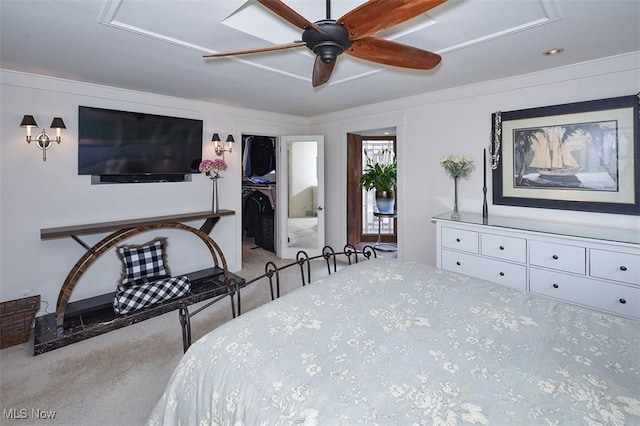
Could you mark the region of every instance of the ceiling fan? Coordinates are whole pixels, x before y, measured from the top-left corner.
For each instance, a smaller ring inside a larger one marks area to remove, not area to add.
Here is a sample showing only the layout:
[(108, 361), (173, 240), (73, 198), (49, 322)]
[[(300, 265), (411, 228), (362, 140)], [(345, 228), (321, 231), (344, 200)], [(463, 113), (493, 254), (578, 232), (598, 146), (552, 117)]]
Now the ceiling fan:
[(205, 58), (223, 57), (287, 49), (305, 46), (316, 54), (312, 78), (313, 88), (327, 83), (334, 69), (337, 57), (343, 53), (365, 60), (398, 67), (429, 70), (438, 65), (442, 58), (437, 54), (403, 44), (372, 36), (378, 32), (392, 27), (415, 17), (445, 2), (447, 0), (370, 0), (352, 10), (337, 20), (330, 19), (330, 0), (326, 0), (327, 19), (312, 23), (280, 0), (256, 0), (261, 4), (285, 20), (303, 30), (301, 41), (262, 48), (204, 55)]

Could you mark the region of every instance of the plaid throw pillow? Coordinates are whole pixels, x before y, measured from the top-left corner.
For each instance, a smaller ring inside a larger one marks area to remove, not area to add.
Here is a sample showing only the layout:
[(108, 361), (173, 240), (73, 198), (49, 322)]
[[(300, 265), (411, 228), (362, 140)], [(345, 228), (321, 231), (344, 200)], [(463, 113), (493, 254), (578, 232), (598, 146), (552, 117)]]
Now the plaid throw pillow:
[(122, 246), (117, 248), (117, 252), (123, 264), (123, 272), (119, 286), (119, 290), (133, 286), (137, 284), (143, 284), (154, 279), (158, 279), (171, 275), (166, 264), (165, 253), (166, 239), (162, 238), (158, 238), (143, 245), (137, 246)]
[(188, 293), (191, 287), (189, 279), (185, 276), (181, 276), (160, 280), (143, 285), (139, 285), (117, 293), (114, 298), (113, 307), (116, 314), (125, 314), (172, 299), (181, 297)]

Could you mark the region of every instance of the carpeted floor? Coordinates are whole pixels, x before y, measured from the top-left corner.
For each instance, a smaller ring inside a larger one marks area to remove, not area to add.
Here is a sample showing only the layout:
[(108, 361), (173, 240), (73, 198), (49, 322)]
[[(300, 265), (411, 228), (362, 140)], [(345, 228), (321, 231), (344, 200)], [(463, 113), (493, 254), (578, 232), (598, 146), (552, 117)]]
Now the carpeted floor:
[[(32, 342), (0, 350), (0, 425), (59, 424), (64, 425), (142, 425), (160, 397), (169, 378), (182, 355), (182, 338), (177, 312), (171, 312), (161, 316), (34, 357)], [(225, 299), (192, 318), (192, 328), (194, 341), (210, 330), (232, 318), (229, 301)], [(272, 260), (280, 266), (292, 262), (276, 258), (274, 254), (245, 242), (243, 270), (237, 273), (247, 279), (263, 274), (266, 261)], [(271, 300), (267, 282), (263, 281), (242, 291), (242, 307), (243, 313)], [(281, 295), (299, 287), (299, 268), (295, 265), (282, 275)], [(314, 280), (326, 274), (326, 266), (318, 263), (312, 274)], [(194, 305), (192, 311), (201, 305)]]

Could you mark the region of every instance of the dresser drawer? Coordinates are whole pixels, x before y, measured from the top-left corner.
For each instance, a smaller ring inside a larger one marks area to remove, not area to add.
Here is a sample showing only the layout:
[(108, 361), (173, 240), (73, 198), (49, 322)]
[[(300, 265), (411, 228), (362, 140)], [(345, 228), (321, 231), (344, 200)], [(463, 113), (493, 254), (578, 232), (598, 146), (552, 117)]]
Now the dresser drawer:
[(482, 255), (522, 263), (526, 263), (526, 240), (521, 238), (517, 238), (491, 234), (481, 233), (481, 251)]
[(640, 285), (640, 256), (635, 254), (610, 251), (595, 249), (590, 249), (590, 276), (613, 280), (633, 284)]
[(477, 232), (458, 229), (445, 227), (442, 227), (441, 236), (443, 247), (450, 248), (476, 254), (478, 253), (479, 240)]
[(530, 273), (530, 288), (531, 292), (598, 309), (635, 318), (640, 318), (640, 289), (576, 276), (568, 275), (546, 270), (531, 268)]
[(484, 258), (467, 254), (443, 249), (442, 252), (442, 268), (448, 270), (490, 281), (512, 288), (526, 292), (526, 266)]
[(565, 272), (570, 272), (584, 275), (586, 270), (586, 248), (582, 247), (551, 243), (531, 240), (529, 248), (529, 264), (559, 270)]

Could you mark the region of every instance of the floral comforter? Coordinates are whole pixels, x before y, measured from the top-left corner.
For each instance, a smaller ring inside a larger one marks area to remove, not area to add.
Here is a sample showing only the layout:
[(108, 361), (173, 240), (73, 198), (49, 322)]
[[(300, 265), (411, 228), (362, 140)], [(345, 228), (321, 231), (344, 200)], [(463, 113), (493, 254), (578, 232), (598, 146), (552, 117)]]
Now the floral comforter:
[(377, 259), (355, 264), (220, 326), (194, 344), (179, 363), (162, 397), (148, 419), (148, 424), (192, 425), (207, 424), (226, 425), (355, 424), (360, 423), (410, 425), (504, 424), (621, 425), (640, 424), (640, 322), (584, 309), (424, 265), (390, 259)]

